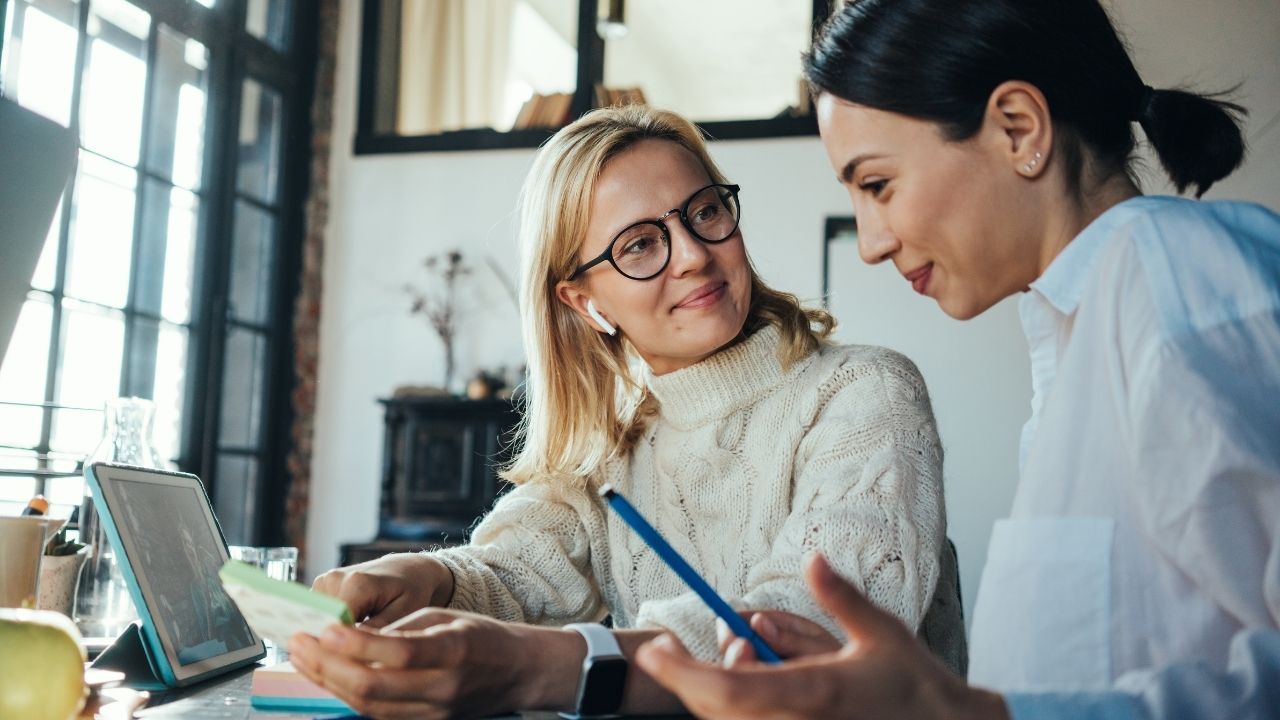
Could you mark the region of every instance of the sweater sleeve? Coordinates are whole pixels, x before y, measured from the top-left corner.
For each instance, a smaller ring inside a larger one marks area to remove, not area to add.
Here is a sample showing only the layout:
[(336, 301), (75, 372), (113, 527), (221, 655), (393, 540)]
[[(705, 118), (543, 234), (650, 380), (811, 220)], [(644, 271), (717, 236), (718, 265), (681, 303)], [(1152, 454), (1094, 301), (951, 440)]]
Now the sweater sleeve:
[(554, 489), (542, 484), (532, 483), (520, 486), (501, 498), (475, 529), (470, 545), (433, 552), (434, 556), (447, 566), (454, 577), (454, 591), (449, 607), (485, 615), (505, 621), (552, 625), (598, 620), (604, 615), (604, 605), (593, 575), (590, 536), (603, 536), (601, 510), (590, 502), (584, 489)]
[[(802, 559), (814, 552), (822, 552), (838, 572), (861, 588), (875, 604), (894, 614), (915, 631), (929, 606), (939, 574), (939, 560), (945, 529), (942, 484), (942, 452), (924, 381), (910, 360), (891, 351), (879, 350), (871, 360), (845, 361), (824, 388), (816, 418), (797, 448), (791, 510), (767, 558), (751, 569), (743, 596), (725, 599), (740, 609), (777, 609), (810, 618), (841, 638), (840, 629), (813, 599), (802, 577)], [(636, 624), (640, 626), (661, 626), (673, 631), (696, 657), (710, 661), (719, 657), (712, 613), (691, 593), (641, 605)]]

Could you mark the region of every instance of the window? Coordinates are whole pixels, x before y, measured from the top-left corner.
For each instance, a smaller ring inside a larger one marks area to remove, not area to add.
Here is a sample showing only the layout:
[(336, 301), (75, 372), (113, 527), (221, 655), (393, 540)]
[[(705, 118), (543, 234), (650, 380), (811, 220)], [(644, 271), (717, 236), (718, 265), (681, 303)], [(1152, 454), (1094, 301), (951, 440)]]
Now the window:
[[(310, 94), (310, 44), (294, 41), (314, 32), (314, 7), (295, 9), (283, 0), (0, 0), (0, 93), (79, 132), (81, 146), (76, 174), (66, 188), (0, 374), (0, 513), (12, 514), (37, 491), (49, 497), (57, 515), (68, 515), (84, 492), (78, 465), (101, 437), (103, 402), (123, 394), (155, 401), (157, 450), (178, 468), (200, 474), (207, 484), (231, 542), (256, 543), (273, 538), (286, 488), (260, 479), (281, 476), (287, 428), (289, 293), (295, 282), (308, 142), (305, 110)], [(288, 129), (299, 130), (296, 142), (285, 143)]]

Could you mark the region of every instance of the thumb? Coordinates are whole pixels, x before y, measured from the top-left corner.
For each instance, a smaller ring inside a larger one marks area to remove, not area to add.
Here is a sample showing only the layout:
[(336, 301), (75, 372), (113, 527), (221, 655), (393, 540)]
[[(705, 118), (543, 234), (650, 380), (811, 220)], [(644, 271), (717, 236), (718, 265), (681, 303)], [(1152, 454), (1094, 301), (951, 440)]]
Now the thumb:
[(854, 585), (837, 574), (821, 554), (814, 554), (808, 561), (805, 569), (806, 579), (816, 600), (840, 624), (850, 641), (854, 643), (890, 631), (896, 627), (897, 619), (874, 606)]

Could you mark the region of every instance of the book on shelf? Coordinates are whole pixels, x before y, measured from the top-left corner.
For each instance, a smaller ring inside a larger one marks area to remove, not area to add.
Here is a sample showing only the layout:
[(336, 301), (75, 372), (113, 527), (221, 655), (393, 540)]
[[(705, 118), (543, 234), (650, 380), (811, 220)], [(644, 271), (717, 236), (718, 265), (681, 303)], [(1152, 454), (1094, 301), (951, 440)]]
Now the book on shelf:
[[(512, 125), (512, 130), (521, 130), (535, 128), (559, 128), (571, 121), (573, 93), (565, 92), (547, 94), (535, 93), (523, 103)], [(596, 107), (608, 107), (632, 104), (647, 104), (642, 88), (637, 87), (627, 88), (608, 88), (599, 84), (594, 87)]]
[(595, 88), (596, 102), (598, 107), (610, 107), (634, 104), (648, 104), (643, 91), (640, 87), (620, 88), (612, 88), (597, 84)]
[(522, 106), (512, 127), (513, 130), (536, 128), (559, 128), (568, 122), (573, 98), (573, 93), (558, 93), (542, 94), (534, 93)]

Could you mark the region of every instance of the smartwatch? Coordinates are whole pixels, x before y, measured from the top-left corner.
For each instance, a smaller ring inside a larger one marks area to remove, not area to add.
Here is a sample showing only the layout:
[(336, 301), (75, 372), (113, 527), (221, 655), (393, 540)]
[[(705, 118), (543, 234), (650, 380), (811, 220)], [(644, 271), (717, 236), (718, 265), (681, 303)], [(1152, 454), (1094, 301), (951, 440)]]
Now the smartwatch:
[(608, 715), (616, 713), (621, 706), (627, 677), (628, 663), (612, 632), (602, 625), (591, 623), (568, 624), (565, 629), (577, 632), (586, 640), (587, 654), (584, 660), (577, 693), (576, 714), (581, 717)]

